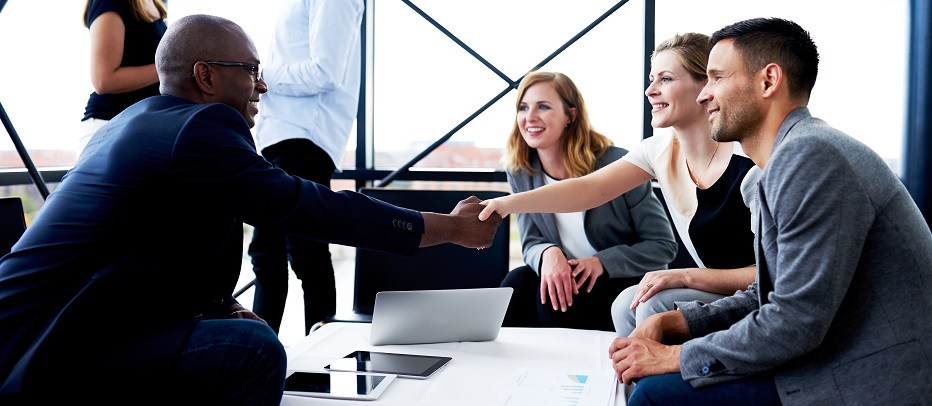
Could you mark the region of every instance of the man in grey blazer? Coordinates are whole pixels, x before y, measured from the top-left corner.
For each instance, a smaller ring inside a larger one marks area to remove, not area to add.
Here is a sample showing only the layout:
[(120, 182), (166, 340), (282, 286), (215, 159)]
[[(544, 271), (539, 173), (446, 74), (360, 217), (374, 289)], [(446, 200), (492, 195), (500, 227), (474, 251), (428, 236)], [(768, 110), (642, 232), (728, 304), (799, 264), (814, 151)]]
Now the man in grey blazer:
[[(863, 144), (811, 116), (806, 106), (817, 75), (818, 53), (808, 33), (793, 22), (780, 19), (750, 19), (714, 32), (708, 69), (709, 81), (697, 101), (707, 106), (715, 141), (738, 141), (763, 173), (758, 185), (759, 219), (755, 240), (758, 270), (757, 281), (744, 291), (711, 303), (680, 303), (678, 309), (650, 317), (628, 337), (616, 339), (609, 348), (618, 377), (626, 383), (637, 382), (628, 404), (751, 404), (832, 405), (929, 404), (932, 375), (932, 233), (905, 188), (880, 157)], [(661, 345), (661, 340), (680, 340), (681, 345)]]

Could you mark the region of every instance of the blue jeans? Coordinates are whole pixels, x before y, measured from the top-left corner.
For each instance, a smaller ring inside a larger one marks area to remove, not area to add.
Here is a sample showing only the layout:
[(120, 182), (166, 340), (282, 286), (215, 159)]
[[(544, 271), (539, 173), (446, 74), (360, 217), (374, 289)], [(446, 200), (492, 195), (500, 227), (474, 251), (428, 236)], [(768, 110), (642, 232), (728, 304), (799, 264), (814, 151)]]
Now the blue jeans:
[(191, 404), (242, 405), (279, 405), (282, 397), (287, 361), (285, 351), (276, 334), (267, 326), (257, 321), (237, 319), (212, 319), (201, 321), (195, 326), (182, 350), (176, 371), (178, 380), (185, 383), (190, 394), (187, 400), (192, 400)]
[(0, 405), (64, 404), (123, 405), (279, 405), (282, 397), (287, 363), (285, 351), (276, 334), (265, 323), (243, 319), (204, 319), (191, 320), (142, 334), (114, 337), (80, 334), (55, 343), (56, 347), (36, 361), (27, 377), (23, 393), (16, 398), (0, 398)]
[(708, 405), (712, 406), (741, 405), (753, 405), (758, 406), (777, 405), (781, 404), (775, 385), (771, 376), (757, 376), (705, 386), (700, 388), (694, 388), (682, 378), (679, 373), (644, 377), (637, 382), (627, 404), (629, 406), (654, 405)]

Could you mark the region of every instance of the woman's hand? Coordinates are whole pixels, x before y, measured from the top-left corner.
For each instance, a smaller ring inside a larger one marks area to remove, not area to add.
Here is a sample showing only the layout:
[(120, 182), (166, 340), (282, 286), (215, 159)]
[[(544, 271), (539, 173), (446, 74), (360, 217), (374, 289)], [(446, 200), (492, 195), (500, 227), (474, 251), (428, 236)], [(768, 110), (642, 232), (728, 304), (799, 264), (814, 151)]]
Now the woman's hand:
[(666, 289), (687, 287), (685, 276), (689, 269), (676, 269), (674, 270), (659, 270), (646, 273), (640, 282), (630, 305), (630, 309), (634, 309), (641, 303), (646, 301), (655, 294)]
[(572, 276), (576, 281), (577, 292), (585, 284), (588, 279), (589, 282), (585, 292), (589, 293), (592, 290), (597, 280), (604, 272), (604, 268), (599, 259), (595, 256), (582, 259), (572, 259), (567, 261), (569, 265), (573, 268)]
[(548, 296), (554, 311), (559, 311), (565, 312), (569, 306), (572, 306), (572, 299), (574, 294), (578, 294), (578, 289), (573, 276), (573, 271), (561, 249), (555, 246), (552, 246), (544, 251), (542, 263), (540, 271), (541, 275), (540, 295), (542, 304), (546, 304)]
[(490, 217), (494, 213), (498, 213), (503, 220), (510, 212), (507, 207), (510, 196), (503, 196), (497, 198), (486, 200), (479, 203), (486, 207), (479, 213), (478, 217), (480, 221), (484, 221)]

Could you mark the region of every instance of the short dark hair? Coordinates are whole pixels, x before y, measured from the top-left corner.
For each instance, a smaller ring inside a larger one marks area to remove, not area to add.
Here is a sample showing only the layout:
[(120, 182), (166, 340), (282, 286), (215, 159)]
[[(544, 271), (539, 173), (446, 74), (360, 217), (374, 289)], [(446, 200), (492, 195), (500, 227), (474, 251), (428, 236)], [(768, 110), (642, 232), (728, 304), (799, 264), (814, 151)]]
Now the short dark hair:
[(746, 66), (749, 72), (756, 72), (769, 63), (775, 63), (781, 66), (788, 79), (788, 84), (791, 97), (808, 101), (817, 76), (819, 57), (817, 49), (808, 32), (793, 21), (777, 18), (756, 18), (738, 22), (723, 28), (713, 33), (710, 40), (713, 45), (724, 39), (733, 39), (735, 47), (743, 57)]

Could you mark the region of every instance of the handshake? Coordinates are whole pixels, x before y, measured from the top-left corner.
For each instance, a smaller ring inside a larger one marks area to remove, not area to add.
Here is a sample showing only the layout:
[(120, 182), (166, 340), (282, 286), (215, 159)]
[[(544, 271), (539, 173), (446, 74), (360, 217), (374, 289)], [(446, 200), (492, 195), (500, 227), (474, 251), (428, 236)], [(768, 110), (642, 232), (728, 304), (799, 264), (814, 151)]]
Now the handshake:
[(480, 199), (473, 195), (460, 201), (449, 214), (443, 214), (428, 212), (422, 212), (425, 224), (425, 232), (422, 238), (420, 246), (425, 247), (449, 242), (468, 248), (482, 249), (490, 247), (496, 232), (503, 219), (497, 214), (489, 216), (486, 220), (479, 220), (479, 214), (486, 207)]

